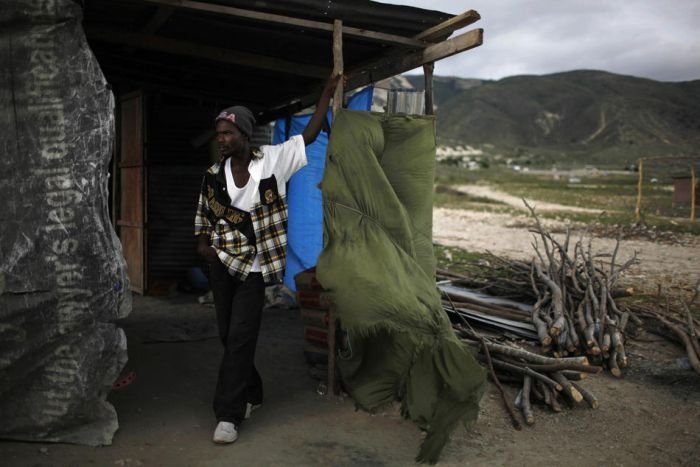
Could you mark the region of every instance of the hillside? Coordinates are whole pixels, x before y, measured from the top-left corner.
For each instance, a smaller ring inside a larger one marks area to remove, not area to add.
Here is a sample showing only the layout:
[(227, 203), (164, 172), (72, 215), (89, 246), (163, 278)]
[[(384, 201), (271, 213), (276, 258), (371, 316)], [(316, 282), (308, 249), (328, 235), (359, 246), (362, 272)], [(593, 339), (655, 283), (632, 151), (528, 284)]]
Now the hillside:
[[(515, 76), (496, 81), (484, 81), (471, 79), (435, 77), (434, 83), (438, 122), (438, 137), (442, 143), (493, 147), (498, 151), (509, 156), (526, 154), (534, 163), (576, 158), (579, 162), (613, 165), (627, 164), (642, 156), (661, 155), (693, 154), (700, 142), (700, 80), (685, 82), (661, 82), (599, 71), (581, 70), (541, 76)], [(423, 89), (423, 76), (404, 76), (405, 80), (418, 89)]]

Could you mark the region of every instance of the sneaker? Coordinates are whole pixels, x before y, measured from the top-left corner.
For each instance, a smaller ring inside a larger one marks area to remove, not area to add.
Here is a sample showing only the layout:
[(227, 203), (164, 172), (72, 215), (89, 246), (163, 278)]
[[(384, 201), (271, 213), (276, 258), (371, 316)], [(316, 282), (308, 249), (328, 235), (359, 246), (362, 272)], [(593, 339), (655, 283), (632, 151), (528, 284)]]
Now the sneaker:
[(244, 417), (245, 419), (249, 419), (253, 411), (261, 407), (263, 405), (261, 404), (255, 404), (247, 403), (246, 405), (246, 409)]
[(233, 423), (223, 421), (218, 423), (213, 436), (213, 442), (219, 444), (227, 444), (232, 443), (236, 441), (238, 437), (238, 431), (236, 427)]

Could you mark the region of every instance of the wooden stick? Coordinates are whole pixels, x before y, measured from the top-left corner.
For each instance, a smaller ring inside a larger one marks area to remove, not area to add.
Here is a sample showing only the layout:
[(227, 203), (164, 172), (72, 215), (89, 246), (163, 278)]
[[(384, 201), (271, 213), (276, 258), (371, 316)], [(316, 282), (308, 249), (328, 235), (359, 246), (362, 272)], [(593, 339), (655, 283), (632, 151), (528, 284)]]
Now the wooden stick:
[(561, 370), (561, 372), (565, 378), (566, 378), (571, 381), (579, 381), (587, 378), (588, 373), (584, 372), (580, 372), (568, 370)]
[[(552, 379), (525, 366), (521, 366), (509, 363), (496, 359), (492, 359), (492, 366), (523, 375), (528, 375), (537, 379), (552, 387), (557, 391), (561, 391), (563, 388), (560, 384)], [(479, 357), (479, 359), (484, 360), (483, 358)]]
[(594, 365), (586, 365), (571, 363), (547, 364), (536, 364), (528, 363), (527, 366), (535, 371), (544, 372), (563, 371), (568, 370), (583, 373), (599, 374), (603, 371), (603, 367)]
[[(553, 308), (555, 320), (563, 315), (563, 301), (561, 288), (551, 279), (544, 273), (539, 265), (535, 263), (535, 268), (537, 275), (549, 288), (552, 297), (551, 301)], [(558, 335), (560, 328), (556, 328), (554, 332)], [(552, 334), (552, 330), (550, 328), (550, 335)]]
[[(611, 340), (611, 336), (609, 333), (605, 333), (602, 340), (601, 345), (601, 349), (604, 354), (610, 350)], [(602, 328), (602, 324), (601, 322), (601, 326)]]
[(494, 367), (485, 339), (481, 338), (482, 347), (490, 372), (491, 376), (501, 395), (502, 400), (511, 419), (512, 424), (515, 429), (519, 431), (522, 430), (522, 426), (513, 408), (507, 398), (505, 392), (498, 379)]
[(559, 398), (559, 393), (551, 389), (550, 390), (551, 398), (550, 402), (550, 406), (554, 412), (561, 412), (562, 410), (561, 406), (559, 403), (558, 396)]
[(618, 352), (615, 350), (613, 350), (610, 355), (608, 360), (608, 364), (610, 371), (612, 375), (619, 378), (622, 377), (622, 372), (619, 367), (618, 362)]
[(551, 337), (544, 322), (539, 318), (539, 314), (542, 304), (548, 297), (547, 294), (539, 298), (533, 307), (532, 318), (532, 322), (535, 327), (538, 337), (542, 346), (545, 347), (550, 345), (552, 341)]
[(561, 372), (553, 372), (552, 375), (553, 379), (562, 386), (563, 390), (562, 392), (571, 398), (574, 402), (579, 403), (584, 399), (582, 395)]
[(580, 385), (575, 382), (571, 382), (572, 386), (580, 392), (584, 399), (589, 405), (591, 408), (596, 409), (599, 407), (599, 403), (597, 399), (594, 394), (584, 388)]
[(521, 349), (511, 347), (490, 342), (486, 342), (487, 346), (491, 352), (502, 354), (511, 357), (522, 359), (532, 363), (541, 364), (548, 364), (571, 363), (586, 365), (590, 362), (588, 360), (585, 356), (562, 358), (553, 358), (540, 355)]
[(535, 422), (530, 400), (530, 396), (532, 385), (532, 378), (528, 375), (524, 376), (524, 381), (522, 390), (521, 409), (526, 422), (529, 425), (533, 425)]
[(536, 399), (544, 402), (545, 398), (544, 394), (540, 389), (539, 384), (538, 386), (537, 381), (535, 381), (535, 384), (531, 384), (531, 392), (533, 396), (535, 396)]
[(552, 396), (552, 392), (548, 386), (547, 386), (542, 382), (538, 380), (536, 382), (536, 386), (538, 387), (540, 392), (542, 393), (545, 404), (551, 407), (552, 407), (552, 402), (551, 404)]
[(686, 316), (689, 338), (692, 346), (695, 351), (696, 355), (700, 356), (700, 340), (698, 340), (698, 333), (696, 330), (695, 323), (691, 313), (689, 305), (680, 297), (679, 300), (684, 308)]
[(676, 334), (686, 348), (686, 352), (688, 355), (689, 362), (693, 369), (698, 373), (700, 373), (700, 360), (688, 335), (688, 334), (679, 327), (657, 313), (655, 313), (656, 317), (660, 321)]

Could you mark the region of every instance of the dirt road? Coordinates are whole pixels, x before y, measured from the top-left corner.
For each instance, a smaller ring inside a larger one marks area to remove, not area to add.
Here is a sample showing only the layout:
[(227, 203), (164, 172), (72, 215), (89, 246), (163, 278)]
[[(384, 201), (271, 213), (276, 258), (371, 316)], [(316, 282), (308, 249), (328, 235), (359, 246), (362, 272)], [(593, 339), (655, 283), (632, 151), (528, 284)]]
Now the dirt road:
[[(514, 215), (445, 208), (434, 208), (433, 235), (436, 243), (477, 252), (489, 251), (497, 255), (518, 259), (530, 259), (536, 254), (532, 246), (533, 236), (529, 229), (534, 226), (533, 220), (524, 213), (520, 215)], [(623, 278), (623, 283), (635, 284), (646, 289), (655, 289), (657, 283), (673, 286), (692, 287), (700, 277), (700, 238), (687, 236), (681, 245), (641, 240), (623, 240), (620, 245), (618, 256), (619, 262), (624, 262), (636, 253), (639, 261)], [(592, 251), (611, 254), (615, 247), (615, 238), (592, 238)], [(566, 222), (542, 219), (545, 229), (555, 232), (565, 232)], [(583, 226), (573, 226), (572, 239), (578, 239), (583, 232)], [(561, 241), (566, 235), (556, 233), (554, 237)]]
[[(459, 185), (452, 187), (456, 190), (474, 197), (479, 197), (488, 198), (502, 203), (523, 211), (528, 211), (520, 197), (514, 196), (497, 190), (492, 187), (483, 185)], [(583, 213), (600, 214), (603, 210), (569, 206), (553, 203), (544, 202), (531, 199), (525, 198), (527, 202), (539, 212), (548, 211), (558, 211)]]

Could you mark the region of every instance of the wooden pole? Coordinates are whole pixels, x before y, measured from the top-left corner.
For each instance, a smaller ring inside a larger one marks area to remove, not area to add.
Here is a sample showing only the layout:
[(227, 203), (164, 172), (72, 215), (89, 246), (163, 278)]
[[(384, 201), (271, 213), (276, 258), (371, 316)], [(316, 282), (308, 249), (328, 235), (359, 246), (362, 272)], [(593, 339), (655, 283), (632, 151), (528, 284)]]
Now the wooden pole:
[(697, 180), (695, 170), (695, 166), (691, 164), (691, 207), (690, 220), (693, 221), (695, 220), (696, 212), (697, 186)]
[(425, 85), (425, 115), (434, 115), (433, 90), (433, 82), (434, 62), (430, 62), (423, 65)]
[(640, 158), (638, 162), (638, 178), (637, 197), (635, 213), (636, 221), (639, 222), (641, 218), (641, 206), (642, 198), (643, 176), (643, 159)]
[[(344, 70), (342, 31), (342, 20), (334, 20), (333, 39), (333, 56), (334, 62), (333, 75), (343, 74)], [(333, 100), (333, 115), (336, 116), (343, 103), (343, 81), (341, 79), (336, 88)]]
[[(329, 318), (328, 329), (328, 393), (331, 397), (340, 393), (336, 377), (336, 320), (335, 305), (331, 304), (328, 313)], [(343, 74), (342, 24), (342, 20), (334, 20), (333, 37), (333, 54), (334, 62), (333, 75)], [(337, 85), (333, 99), (333, 114), (334, 120), (343, 104), (343, 80), (341, 79)]]
[(339, 385), (337, 384), (336, 371), (336, 346), (337, 348), (336, 339), (336, 318), (335, 305), (331, 304), (328, 311), (328, 373), (327, 377), (328, 391), (328, 396), (333, 396), (339, 394)]

